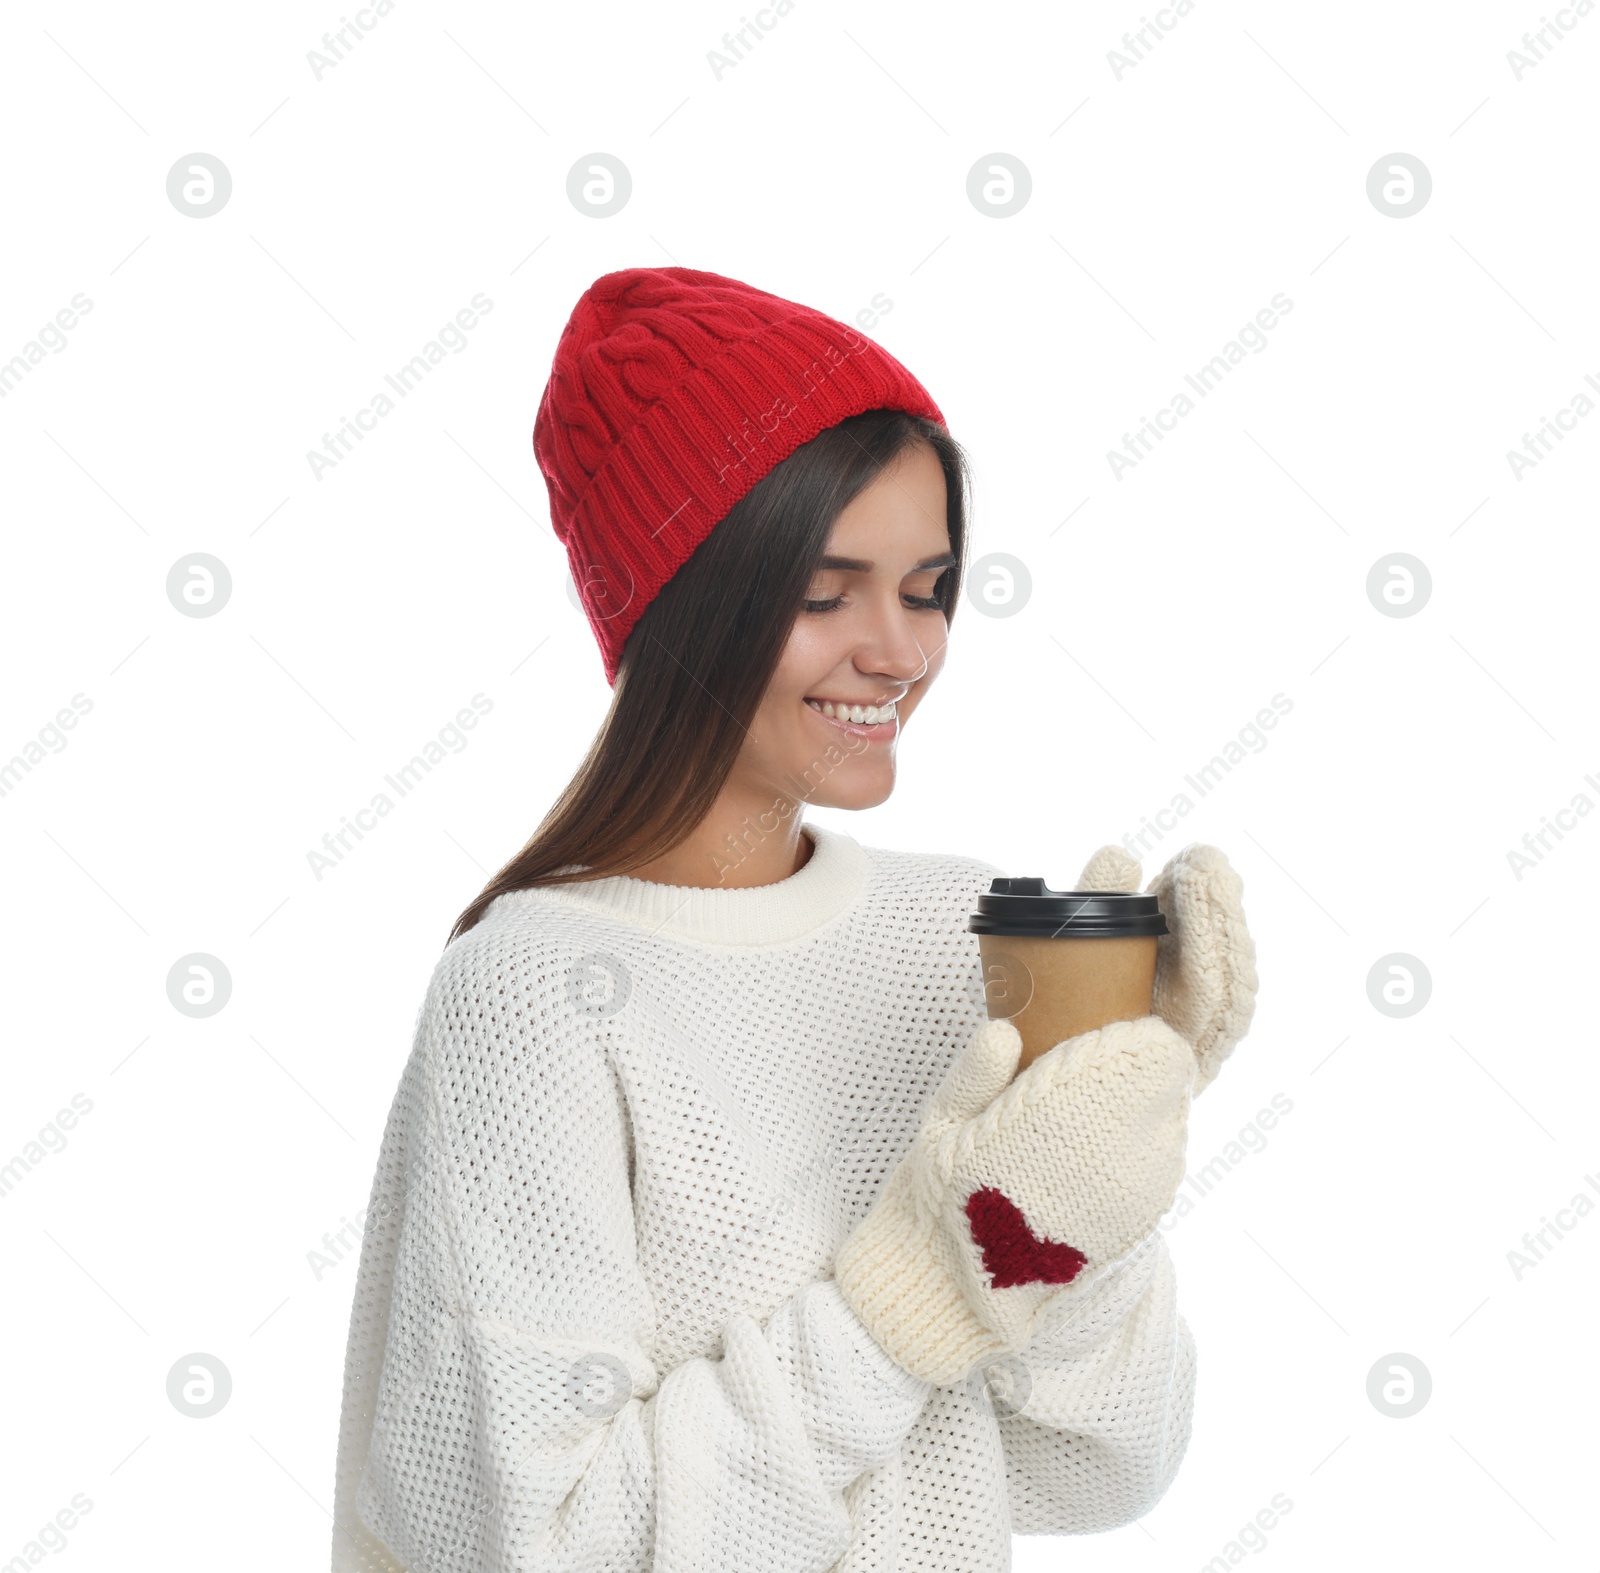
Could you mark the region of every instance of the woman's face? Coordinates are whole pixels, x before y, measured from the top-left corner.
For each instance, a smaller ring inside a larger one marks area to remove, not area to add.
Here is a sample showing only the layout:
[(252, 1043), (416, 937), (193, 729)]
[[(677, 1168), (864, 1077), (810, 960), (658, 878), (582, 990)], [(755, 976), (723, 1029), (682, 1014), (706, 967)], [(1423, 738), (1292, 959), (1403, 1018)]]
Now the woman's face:
[[(859, 809), (883, 802), (893, 791), (898, 734), (943, 666), (947, 629), (944, 613), (930, 600), (940, 575), (954, 560), (948, 537), (944, 472), (933, 450), (920, 442), (907, 449), (842, 511), (829, 536), (824, 556), (735, 767), (753, 786), (769, 784), (774, 793), (824, 806)], [(894, 717), (870, 725), (838, 718), (842, 706), (893, 706)], [(835, 709), (835, 719), (823, 713), (824, 703)]]

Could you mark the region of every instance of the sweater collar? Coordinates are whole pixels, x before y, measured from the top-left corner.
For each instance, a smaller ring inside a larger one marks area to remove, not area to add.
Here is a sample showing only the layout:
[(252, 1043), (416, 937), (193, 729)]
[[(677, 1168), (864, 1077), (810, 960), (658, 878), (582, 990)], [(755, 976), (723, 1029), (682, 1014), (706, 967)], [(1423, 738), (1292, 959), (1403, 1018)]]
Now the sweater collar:
[(511, 893), (580, 905), (655, 933), (712, 944), (757, 946), (789, 941), (805, 935), (845, 911), (863, 888), (867, 865), (865, 850), (848, 834), (807, 821), (801, 829), (816, 848), (804, 866), (794, 874), (770, 884), (740, 888), (705, 888), (664, 884), (627, 875)]

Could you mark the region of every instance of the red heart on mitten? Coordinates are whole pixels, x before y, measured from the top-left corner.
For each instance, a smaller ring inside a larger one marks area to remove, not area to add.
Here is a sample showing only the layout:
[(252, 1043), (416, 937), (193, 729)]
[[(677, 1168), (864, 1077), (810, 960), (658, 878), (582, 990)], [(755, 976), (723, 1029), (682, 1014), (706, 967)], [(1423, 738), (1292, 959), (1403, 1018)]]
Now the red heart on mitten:
[(994, 1289), (1036, 1282), (1063, 1284), (1071, 1281), (1086, 1264), (1087, 1256), (1072, 1245), (1040, 1238), (1034, 1234), (1018, 1207), (997, 1188), (985, 1187), (970, 1194), (965, 1207), (973, 1239), (981, 1249), (984, 1268), (991, 1276)]

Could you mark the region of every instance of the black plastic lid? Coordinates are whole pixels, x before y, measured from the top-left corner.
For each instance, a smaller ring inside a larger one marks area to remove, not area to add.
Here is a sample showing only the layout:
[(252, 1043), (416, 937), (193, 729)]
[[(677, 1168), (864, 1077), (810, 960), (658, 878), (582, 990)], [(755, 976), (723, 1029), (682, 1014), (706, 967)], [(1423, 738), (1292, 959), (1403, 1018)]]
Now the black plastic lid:
[(997, 877), (992, 880), (990, 891), (978, 897), (978, 911), (969, 917), (966, 931), (981, 934), (1050, 937), (1114, 937), (1168, 934), (1169, 930), (1155, 893), (1088, 891), (1053, 891), (1038, 877)]

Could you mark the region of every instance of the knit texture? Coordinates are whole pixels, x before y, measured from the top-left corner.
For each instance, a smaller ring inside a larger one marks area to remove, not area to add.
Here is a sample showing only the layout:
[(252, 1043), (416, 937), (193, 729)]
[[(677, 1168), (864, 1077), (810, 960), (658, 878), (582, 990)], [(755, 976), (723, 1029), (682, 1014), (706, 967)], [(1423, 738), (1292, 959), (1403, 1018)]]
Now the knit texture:
[(1173, 930), (1159, 939), (1152, 1008), (1188, 1039), (1197, 1057), (1196, 1093), (1210, 1085), (1252, 1021), (1259, 981), (1254, 941), (1247, 927), (1242, 905), (1242, 880), (1218, 847), (1194, 843), (1180, 851), (1147, 886), (1169, 918)]
[(1085, 1533), (1131, 1522), (1161, 1499), (1188, 1446), (1195, 1357), (1164, 1237), (1156, 1231), (1044, 1310), (1021, 1352), (955, 1386), (931, 1385), (897, 1365), (841, 1295), (829, 1267), (912, 1143), (946, 1071), (985, 1019), (977, 939), (963, 924), (998, 869), (972, 859), (864, 848), (841, 832), (809, 824), (810, 860), (789, 879), (751, 889), (691, 890), (623, 877), (504, 895), (436, 963), (381, 1141), (352, 1305), (335, 1481), (333, 1573), (511, 1573), (512, 1569), (729, 1573), (991, 1573), (1010, 1568), (1012, 1533)]
[(1189, 1044), (1162, 1019), (1150, 1016), (1110, 1024), (1058, 1044), (1015, 1076), (1022, 1040), (1010, 1021), (985, 1022), (938, 1092), (923, 1128), (861, 1225), (846, 1240), (833, 1267), (838, 1289), (880, 1343), (912, 1374), (945, 1386), (964, 1380), (977, 1364), (1018, 1354), (1041, 1319), (1085, 1292), (1092, 1277), (1148, 1236), (1171, 1204), (1184, 1171), (1186, 1120), (1197, 1061)]
[(824, 429), (867, 410), (890, 407), (943, 422), (941, 411), (921, 384), (887, 351), (853, 328), (819, 311), (716, 273), (673, 266), (619, 270), (596, 279), (578, 300), (561, 336), (534, 424), (533, 447), (548, 489), (553, 532), (567, 548), (573, 578), (602, 655), (607, 681), (614, 684), (625, 640), (656, 594), (731, 508), (771, 469)]

